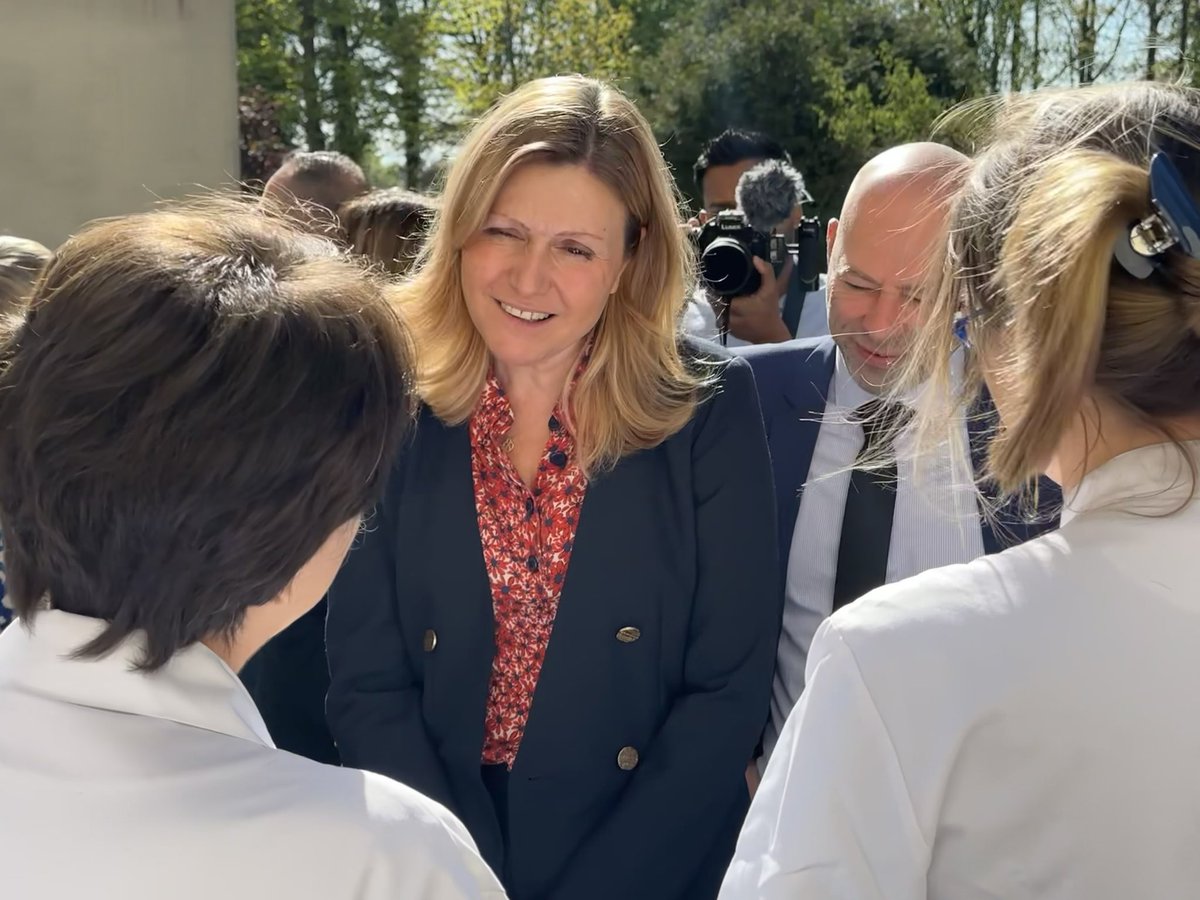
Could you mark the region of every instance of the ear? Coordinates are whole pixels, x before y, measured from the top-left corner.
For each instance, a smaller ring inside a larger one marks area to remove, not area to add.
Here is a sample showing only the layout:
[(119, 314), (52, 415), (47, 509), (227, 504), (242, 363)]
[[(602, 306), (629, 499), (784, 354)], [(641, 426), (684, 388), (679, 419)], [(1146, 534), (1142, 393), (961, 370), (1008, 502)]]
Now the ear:
[(839, 222), (836, 218), (832, 218), (828, 221), (827, 228), (826, 242), (827, 256), (827, 267), (831, 261), (834, 247), (838, 231)]

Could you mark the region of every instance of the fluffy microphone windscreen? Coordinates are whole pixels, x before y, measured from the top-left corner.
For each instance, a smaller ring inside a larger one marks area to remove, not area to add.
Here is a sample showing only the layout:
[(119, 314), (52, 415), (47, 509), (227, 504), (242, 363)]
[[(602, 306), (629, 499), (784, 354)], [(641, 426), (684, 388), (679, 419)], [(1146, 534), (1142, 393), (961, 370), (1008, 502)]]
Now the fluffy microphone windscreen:
[(763, 232), (768, 232), (792, 215), (795, 206), (799, 203), (804, 191), (803, 177), (794, 167), (780, 160), (768, 160), (746, 171), (739, 180), (736, 190), (737, 203), (751, 227)]

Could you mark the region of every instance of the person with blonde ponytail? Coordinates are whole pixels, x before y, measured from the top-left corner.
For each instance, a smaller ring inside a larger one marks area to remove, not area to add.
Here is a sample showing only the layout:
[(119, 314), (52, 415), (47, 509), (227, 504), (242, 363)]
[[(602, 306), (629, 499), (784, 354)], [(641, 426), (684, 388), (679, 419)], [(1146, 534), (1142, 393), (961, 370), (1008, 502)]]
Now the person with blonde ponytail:
[[(721, 893), (723, 900), (780, 898), (1082, 900), (1194, 897), (1200, 880), (1196, 840), (1200, 817), (1200, 719), (1195, 710), (1200, 679), (1200, 210), (1200, 92), (1178, 86), (1138, 84), (1033, 93), (995, 103), (991, 138), (957, 197), (904, 384), (928, 387), (916, 428), (931, 440), (983, 382), (995, 399), (1001, 421), (988, 447), (989, 478), (1012, 496), (1044, 473), (1063, 486), (1064, 506), (1061, 529), (1005, 552), (882, 587), (834, 615), (817, 633), (808, 661), (807, 689), (786, 725), (746, 823)], [(957, 390), (947, 362), (960, 342), (970, 346), (973, 377)]]
[(689, 245), (678, 226), (680, 202), (649, 125), (627, 98), (602, 83), (574, 75), (531, 82), (499, 102), (466, 137), (451, 168), (428, 242), (397, 300), (414, 332), (421, 413), (415, 438), (394, 466), (386, 495), (330, 594), (327, 633), (331, 679), (327, 715), (343, 762), (397, 778), (456, 809), (514, 898), (701, 900), (715, 896), (749, 800), (745, 769), (765, 722), (781, 612), (771, 470), (761, 415), (749, 364), (680, 336), (679, 322), (693, 271)]

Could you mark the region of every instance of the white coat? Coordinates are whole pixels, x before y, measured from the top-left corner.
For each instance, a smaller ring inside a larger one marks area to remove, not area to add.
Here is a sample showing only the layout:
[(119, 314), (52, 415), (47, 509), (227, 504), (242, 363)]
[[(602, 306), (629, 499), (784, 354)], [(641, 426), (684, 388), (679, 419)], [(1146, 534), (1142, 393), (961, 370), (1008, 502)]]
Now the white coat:
[[(1090, 473), (1069, 499), (1060, 530), (1008, 551), (887, 585), (842, 609), (820, 628), (809, 656), (805, 691), (789, 719), (748, 816), (720, 900), (924, 900), (1132, 900), (1182, 900), (1200, 896), (1200, 550), (1200, 499), (1189, 499), (1191, 476), (1175, 446), (1157, 445), (1125, 453)], [(1188, 449), (1200, 461), (1200, 442)]]
[(49, 609), (35, 616), (32, 632), (17, 621), (0, 635), (0, 896), (14, 900), (306, 900), (459, 900), (505, 896), (462, 825), (442, 806), (382, 776), (324, 765), (275, 749), (254, 703), (224, 661), (202, 645), (190, 646), (152, 675), (132, 671), (139, 641), (132, 639), (101, 660), (73, 660), (69, 654), (99, 633), (99, 621)]

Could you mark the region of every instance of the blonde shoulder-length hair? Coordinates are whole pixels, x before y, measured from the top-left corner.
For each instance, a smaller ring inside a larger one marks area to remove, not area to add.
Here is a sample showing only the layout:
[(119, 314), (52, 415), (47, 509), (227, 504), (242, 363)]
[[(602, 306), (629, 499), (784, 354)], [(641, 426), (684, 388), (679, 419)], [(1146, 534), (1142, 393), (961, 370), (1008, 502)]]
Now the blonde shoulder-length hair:
[(685, 361), (679, 339), (679, 323), (693, 275), (693, 254), (680, 225), (680, 198), (648, 124), (630, 100), (612, 87), (579, 75), (534, 80), (498, 102), (467, 135), (447, 176), (440, 209), (413, 277), (397, 290), (418, 345), (418, 393), (437, 417), (450, 424), (461, 424), (471, 417), (483, 390), (490, 367), (489, 351), (467, 312), (460, 272), (462, 248), (482, 225), (502, 184), (517, 166), (533, 161), (583, 166), (616, 193), (628, 212), (626, 247), (629, 262), (594, 331), (589, 363), (572, 389), (566, 411), (576, 444), (577, 462), (588, 473), (608, 468), (628, 453), (655, 446), (682, 428), (692, 418), (701, 389), (713, 375)]

